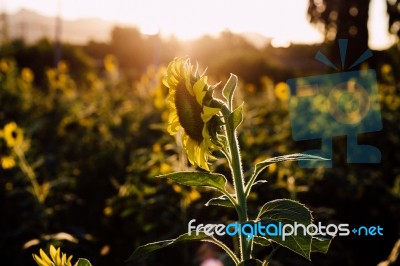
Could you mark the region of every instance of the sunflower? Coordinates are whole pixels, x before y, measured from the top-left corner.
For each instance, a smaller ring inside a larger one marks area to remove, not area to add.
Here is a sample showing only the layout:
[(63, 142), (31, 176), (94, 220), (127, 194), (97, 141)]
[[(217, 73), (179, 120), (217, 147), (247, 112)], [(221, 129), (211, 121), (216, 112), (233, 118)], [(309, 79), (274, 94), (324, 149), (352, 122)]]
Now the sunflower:
[(4, 169), (9, 169), (13, 168), (16, 164), (15, 159), (11, 156), (3, 156), (3, 158), (2, 156), (0, 160), (1, 162), (1, 167)]
[(190, 163), (209, 171), (208, 163), (207, 162), (209, 158), (214, 158), (211, 153), (220, 148), (215, 139), (215, 123), (217, 115), (221, 109), (212, 98), (213, 87), (207, 84), (207, 76), (199, 75), (196, 69), (193, 73), (193, 67), (188, 59), (175, 58), (168, 66), (166, 75), (163, 80), (164, 85), (169, 88), (169, 95), (167, 99), (169, 111), (169, 115), (167, 131), (173, 136), (182, 128), (182, 142)]
[(37, 254), (32, 254), (33, 258), (38, 265), (41, 266), (72, 266), (71, 262), (72, 258), (72, 255), (67, 258), (66, 254), (60, 252), (60, 248), (56, 249), (52, 244), (50, 247), (50, 253), (51, 259), (41, 248), (40, 251), (40, 256), (36, 255)]
[(11, 148), (20, 145), (23, 141), (23, 133), (21, 129), (22, 128), (19, 128), (15, 122), (10, 122), (4, 126), (3, 133), (3, 138), (4, 138), (7, 145), (7, 146)]
[(275, 87), (275, 94), (278, 99), (285, 102), (286, 101), (288, 100), (289, 96), (289, 89), (287, 84), (283, 82), (279, 82)]

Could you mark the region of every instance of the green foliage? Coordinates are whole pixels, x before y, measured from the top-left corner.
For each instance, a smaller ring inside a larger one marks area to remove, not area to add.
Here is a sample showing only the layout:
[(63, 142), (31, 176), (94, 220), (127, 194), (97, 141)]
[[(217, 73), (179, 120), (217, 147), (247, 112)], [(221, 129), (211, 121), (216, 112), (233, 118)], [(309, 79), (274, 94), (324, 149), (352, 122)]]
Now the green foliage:
[(224, 97), (228, 104), (228, 108), (231, 109), (232, 109), (233, 103), (233, 98), (237, 85), (238, 79), (236, 75), (232, 74), (231, 74), (222, 91), (222, 93)]
[(291, 161), (313, 160), (330, 160), (318, 156), (306, 154), (292, 154), (290, 155), (279, 156), (271, 158), (270, 158), (258, 163), (255, 165), (255, 169), (247, 185), (246, 190), (246, 194), (247, 196), (250, 192), (251, 188), (259, 175), (259, 174), (272, 164), (280, 162)]
[(214, 205), (216, 206), (220, 206), (224, 207), (233, 208), (234, 206), (227, 196), (224, 195), (219, 197), (210, 199), (205, 205), (208, 206)]
[[(312, 217), (311, 213), (308, 208), (301, 204), (292, 200), (286, 199), (279, 199), (277, 200), (271, 201), (262, 206), (257, 218), (264, 222), (269, 223), (275, 224), (280, 222), (284, 224), (289, 224), (294, 225), (296, 222), (305, 226), (308, 226), (312, 221)], [(273, 241), (281, 245), (290, 249), (306, 258), (310, 260), (311, 247), (312, 237), (307, 234), (305, 235), (300, 234), (296, 235), (291, 235), (284, 239), (280, 236), (269, 238)]]
[(207, 186), (216, 189), (221, 192), (225, 193), (226, 189), (225, 188), (227, 182), (225, 176), (219, 174), (204, 172), (176, 172), (174, 173), (158, 176), (160, 178), (168, 178), (177, 183), (182, 185), (191, 186)]
[(231, 123), (232, 124), (234, 129), (238, 129), (237, 128), (243, 121), (243, 103), (235, 109), (230, 115), (228, 119), (229, 123)]
[[(19, 67), (27, 67), (31, 69), (35, 76), (35, 83), (43, 86), (46, 81), (46, 69), (51, 68), (55, 66), (54, 51), (54, 43), (53, 43), (47, 39), (42, 39), (31, 45), (27, 45), (23, 40), (15, 40), (8, 44), (6, 44), (6, 49), (0, 49), (0, 58), (13, 58)], [(87, 74), (94, 69), (94, 61), (78, 46), (63, 43), (61, 47), (63, 59), (68, 62), (70, 68), (74, 70), (72, 74), (77, 81), (84, 81)]]

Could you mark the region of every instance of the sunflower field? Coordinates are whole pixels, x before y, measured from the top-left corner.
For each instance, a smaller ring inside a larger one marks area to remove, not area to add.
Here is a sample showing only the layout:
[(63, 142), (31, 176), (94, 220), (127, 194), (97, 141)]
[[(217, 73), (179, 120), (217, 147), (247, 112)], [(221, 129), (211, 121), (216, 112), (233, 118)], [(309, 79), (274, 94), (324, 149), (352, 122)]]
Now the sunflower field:
[[(170, 106), (169, 89), (163, 82), (169, 62), (176, 57), (189, 55), (195, 69), (197, 61), (200, 74), (207, 68), (208, 82), (214, 85), (214, 97), (223, 99), (222, 89), (232, 73), (238, 75), (238, 87), (232, 104), (239, 107), (243, 102), (243, 121), (237, 130), (244, 175), (254, 172), (252, 164), (272, 157), (301, 152), (321, 144), (316, 141), (293, 141), (289, 114), (289, 93), (285, 79), (321, 73), (326, 70), (311, 61), (319, 46), (294, 46), (290, 48), (272, 48), (258, 49), (230, 32), (218, 40), (208, 40), (220, 52), (199, 48), (202, 40), (187, 46), (171, 42), (161, 44), (162, 54), (155, 57), (150, 47), (142, 54), (132, 58), (138, 64), (130, 65), (122, 51), (110, 45), (105, 48), (95, 42), (84, 46), (63, 45), (63, 59), (54, 64), (51, 57), (52, 42), (44, 40), (31, 46), (18, 42), (3, 45), (0, 61), (0, 256), (3, 266), (35, 265), (44, 258), (39, 252), (40, 248), (59, 265), (69, 265), (81, 258), (89, 259), (92, 265), (123, 265), (136, 248), (147, 243), (174, 238), (187, 231), (189, 221), (195, 219), (200, 223), (228, 223), (236, 219), (232, 209), (218, 206), (205, 206), (209, 198), (220, 196), (210, 188), (183, 186), (157, 176), (179, 171), (202, 171), (210, 167), (217, 173), (229, 175), (230, 171), (226, 161), (217, 149), (198, 147), (208, 158), (202, 158), (188, 152), (179, 135), (171, 135)], [(254, 215), (262, 202), (283, 198), (299, 201), (311, 210), (315, 221), (326, 223), (347, 223), (353, 226), (381, 226), (384, 230), (384, 236), (362, 236), (334, 237), (326, 254), (312, 253), (310, 261), (285, 248), (275, 249), (271, 246), (253, 248), (254, 256), (261, 259), (274, 250), (268, 265), (332, 266), (337, 265), (375, 265), (387, 259), (400, 236), (400, 112), (399, 53), (397, 46), (388, 51), (377, 53), (371, 65), (377, 72), (381, 115), (383, 127), (381, 131), (362, 134), (359, 141), (379, 148), (383, 157), (380, 164), (346, 164), (346, 137), (333, 138), (333, 168), (300, 168), (297, 162), (272, 163), (261, 176), (267, 183), (255, 187), (248, 197), (248, 213)], [(210, 258), (220, 261), (221, 265), (234, 265), (224, 252), (211, 244), (194, 242), (162, 249), (130, 265), (198, 265)], [(216, 112), (210, 105), (203, 107), (210, 116), (199, 121), (205, 125)], [(228, 236), (220, 240), (233, 250), (239, 250)], [(144, 39), (143, 48), (158, 44), (158, 40)], [(203, 134), (186, 132), (189, 137), (202, 138)], [(216, 158), (207, 164), (212, 152)], [(305, 68), (298, 67), (300, 61)]]

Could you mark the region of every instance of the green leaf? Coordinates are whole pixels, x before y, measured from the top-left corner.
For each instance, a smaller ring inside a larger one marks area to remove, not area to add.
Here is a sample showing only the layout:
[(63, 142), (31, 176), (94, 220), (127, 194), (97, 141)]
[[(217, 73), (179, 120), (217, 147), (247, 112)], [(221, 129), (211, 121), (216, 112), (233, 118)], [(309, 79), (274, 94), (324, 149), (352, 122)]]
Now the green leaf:
[(201, 241), (210, 242), (215, 244), (222, 248), (232, 259), (236, 265), (239, 261), (235, 255), (227, 246), (218, 240), (201, 232), (198, 235), (193, 232), (190, 236), (188, 233), (183, 234), (178, 237), (174, 239), (161, 241), (147, 244), (143, 246), (138, 247), (131, 255), (126, 262), (133, 262), (138, 260), (144, 257), (157, 250), (173, 245), (186, 242), (193, 241)]
[(279, 199), (270, 201), (263, 205), (258, 214), (258, 219), (262, 219), (263, 217), (267, 217), (267, 218), (278, 222), (280, 221), (284, 223), (289, 222), (296, 222), (309, 225), (312, 221), (312, 217), (311, 212), (305, 205), (293, 200), (289, 199)]
[(241, 263), (236, 266), (263, 266), (263, 263), (260, 261), (256, 259), (248, 259), (241, 262)]
[(163, 178), (168, 178), (177, 183), (182, 185), (191, 186), (202, 186), (211, 187), (220, 191), (225, 194), (226, 193), (225, 186), (227, 181), (224, 175), (214, 173), (202, 172), (177, 172), (173, 173), (159, 176), (156, 177)]
[(209, 206), (213, 205), (216, 206), (220, 206), (224, 207), (233, 208), (235, 207), (232, 203), (228, 198), (226, 195), (222, 195), (222, 196), (215, 198), (210, 199), (205, 205), (205, 206)]
[(89, 261), (89, 260), (83, 258), (79, 258), (79, 259), (74, 266), (92, 266), (92, 265)]
[(312, 239), (311, 251), (314, 252), (318, 252), (326, 254), (328, 250), (332, 240), (332, 238), (323, 237), (319, 236), (314, 236)]
[[(294, 225), (295, 223), (304, 225), (306, 228), (312, 221), (312, 216), (310, 210), (304, 205), (289, 199), (277, 199), (279, 200), (274, 200), (267, 203), (262, 207), (258, 215), (258, 220), (260, 220), (264, 223), (271, 224), (269, 223), (278, 224), (280, 221), (283, 225), (288, 224)], [(297, 235), (292, 234), (286, 236), (284, 240), (282, 236), (265, 236), (269, 239), (295, 252), (309, 260), (310, 260), (312, 238), (309, 234), (304, 235), (302, 229), (297, 229), (299, 230)]]
[(236, 75), (232, 74), (231, 73), (230, 77), (224, 87), (222, 91), (222, 93), (228, 104), (229, 110), (232, 110), (233, 102), (233, 96), (237, 86), (238, 79)]
[(253, 241), (256, 244), (262, 246), (269, 246), (271, 243), (272, 242), (265, 237), (259, 236), (254, 236)]
[(300, 235), (294, 236), (295, 235), (286, 236), (286, 237), (284, 241), (281, 236), (268, 236), (268, 238), (282, 246), (287, 248), (300, 255), (309, 260), (311, 260), (310, 256), (311, 250), (312, 237), (309, 235), (298, 234)]
[(251, 188), (251, 187), (257, 178), (259, 174), (272, 164), (285, 161), (290, 161), (311, 160), (330, 160), (318, 156), (306, 154), (297, 153), (295, 154), (287, 155), (270, 158), (258, 163), (255, 165), (255, 169), (246, 187), (246, 196), (248, 196), (250, 192)]
[(132, 262), (137, 260), (155, 251), (166, 247), (171, 245), (176, 244), (182, 243), (190, 241), (196, 241), (203, 240), (210, 237), (204, 234), (205, 233), (195, 234), (191, 234), (190, 237), (187, 233), (182, 235), (177, 238), (169, 240), (165, 240), (147, 244), (139, 247), (134, 251), (128, 259), (127, 262)]
[(230, 124), (233, 125), (233, 129), (235, 129), (242, 123), (243, 119), (243, 104), (245, 103), (243, 103), (239, 106), (230, 114), (228, 119)]
[(266, 183), (269, 181), (265, 180), (259, 180), (255, 182), (254, 182), (252, 186), (253, 187), (261, 186), (261, 185)]

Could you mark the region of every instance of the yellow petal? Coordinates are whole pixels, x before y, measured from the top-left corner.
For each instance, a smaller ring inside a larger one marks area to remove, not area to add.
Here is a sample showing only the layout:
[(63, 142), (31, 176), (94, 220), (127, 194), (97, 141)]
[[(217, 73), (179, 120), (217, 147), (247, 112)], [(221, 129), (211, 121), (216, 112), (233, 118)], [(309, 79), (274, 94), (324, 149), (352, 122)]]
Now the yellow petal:
[(206, 160), (206, 156), (207, 152), (206, 151), (207, 147), (205, 147), (203, 143), (202, 143), (199, 148), (199, 154), (198, 161), (198, 165), (202, 168), (208, 171), (210, 171), (208, 165), (207, 161)]
[(71, 266), (71, 261), (73, 256), (71, 255), (67, 260), (67, 255), (64, 253), (63, 252), (61, 260), (61, 264), (59, 265), (64, 266)]
[(71, 266), (71, 261), (73, 257), (72, 255), (68, 257), (67, 261), (67, 265), (70, 266)]
[(58, 248), (55, 255), (55, 259), (54, 257), (53, 260), (57, 266), (61, 264), (60, 252), (60, 248)]
[(61, 261), (61, 265), (64, 266), (66, 263), (67, 265), (67, 260), (66, 255), (64, 252), (62, 255)]
[(46, 263), (48, 264), (45, 264), (50, 266), (54, 264), (52, 262), (45, 252), (41, 249), (40, 250), (40, 255), (42, 259), (42, 260)]
[(51, 245), (50, 248), (50, 255), (53, 261), (57, 260), (55, 259), (57, 256), (57, 251), (53, 245)]
[(216, 114), (220, 111), (220, 108), (216, 108), (205, 106), (203, 106), (203, 112), (201, 113), (201, 117), (203, 121), (203, 122), (207, 122)]
[(51, 266), (51, 263), (50, 265), (44, 262), (40, 257), (35, 254), (32, 254), (33, 258), (38, 265), (41, 266)]
[(180, 127), (180, 125), (178, 117), (176, 113), (177, 112), (173, 113), (171, 111), (168, 121), (167, 131), (172, 135), (175, 135), (178, 131)]
[(191, 96), (195, 96), (195, 94), (194, 94), (190, 79), (191, 79), (191, 75), (190, 72), (186, 72), (188, 73), (185, 73), (185, 84), (186, 88)]
[(188, 159), (191, 164), (195, 164), (195, 143), (192, 139), (188, 138), (186, 142), (186, 146), (185, 149), (187, 153)]
[[(216, 149), (215, 148), (215, 146), (212, 141), (208, 131), (207, 129), (207, 125), (204, 125), (202, 132), (203, 139), (203, 143), (208, 149), (208, 151)], [(208, 153), (210, 155), (211, 155), (209, 151)]]
[(205, 95), (206, 95), (206, 91), (203, 90), (207, 83), (207, 77), (203, 77), (194, 84), (193, 89), (194, 93), (196, 97), (197, 102), (201, 105), (203, 104), (203, 100)]
[(169, 88), (168, 78), (166, 75), (162, 80), (163, 85)]
[(195, 161), (197, 165), (201, 166), (201, 159), (203, 156), (203, 155), (202, 151), (201, 146), (200, 146), (196, 144), (195, 148), (194, 146), (194, 151)]

